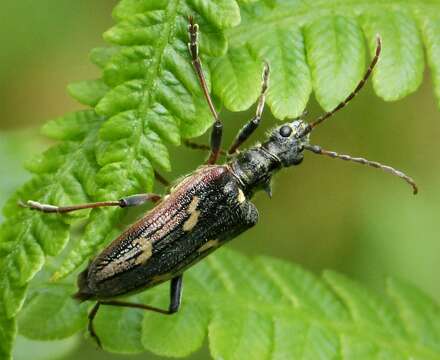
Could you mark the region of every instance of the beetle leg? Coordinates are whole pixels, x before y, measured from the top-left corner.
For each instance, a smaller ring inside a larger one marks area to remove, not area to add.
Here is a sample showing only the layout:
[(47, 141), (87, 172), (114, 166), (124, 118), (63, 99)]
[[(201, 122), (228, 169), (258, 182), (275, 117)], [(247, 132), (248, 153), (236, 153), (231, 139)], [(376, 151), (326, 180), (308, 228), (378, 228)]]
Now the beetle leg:
[(114, 206), (118, 206), (122, 208), (126, 207), (137, 206), (142, 204), (148, 201), (156, 202), (160, 200), (161, 196), (156, 194), (148, 193), (146, 194), (138, 194), (122, 198), (116, 201), (106, 201), (91, 203), (82, 204), (67, 206), (58, 206), (47, 204), (42, 204), (35, 201), (29, 200), (25, 203), (19, 202), (20, 206), (47, 213), (65, 213), (85, 209), (93, 208)]
[[(211, 150), (211, 149), (210, 145), (204, 144), (199, 143), (188, 140), (184, 140), (182, 144), (191, 149), (198, 150), (207, 151)], [(224, 149), (220, 149), (220, 151), (219, 151), (221, 155), (226, 155), (226, 151)]]
[(183, 287), (183, 274), (178, 276), (171, 279), (170, 290), (170, 301), (168, 313), (171, 314), (177, 312), (179, 309), (181, 304), (181, 300)]
[(95, 318), (101, 304), (100, 302), (97, 302), (89, 313), (88, 316), (89, 321), (88, 324), (88, 330), (90, 335), (97, 343), (100, 348), (102, 348), (101, 342), (94, 329), (93, 322), (94, 318)]
[(134, 308), (155, 312), (167, 315), (170, 315), (177, 312), (180, 308), (183, 285), (183, 275), (180, 275), (171, 279), (170, 288), (170, 302), (168, 310), (166, 310), (151, 306), (137, 303), (133, 303), (122, 301), (113, 300), (105, 301), (98, 301), (94, 306), (90, 312), (88, 316), (89, 321), (88, 326), (88, 330), (92, 338), (96, 340), (98, 346), (102, 348), (101, 341), (96, 333), (93, 325), (93, 321), (101, 305), (116, 306)]
[(188, 140), (184, 140), (182, 144), (191, 149), (198, 150), (206, 151), (211, 150), (211, 148), (210, 146), (206, 144), (202, 144), (198, 143)]
[(178, 311), (181, 302), (181, 298), (183, 286), (183, 277), (184, 276), (180, 275), (171, 279), (170, 288), (170, 302), (169, 307), (167, 310), (148, 305), (128, 302), (116, 300), (112, 300), (100, 301), (100, 305), (116, 306), (136, 308), (144, 310), (151, 311), (167, 315), (170, 315)]
[(222, 122), (218, 119), (214, 123), (211, 135), (211, 142), (210, 140), (211, 151), (210, 155), (206, 163), (210, 165), (215, 164), (219, 156), (220, 152), (221, 143), (223, 130), (223, 126)]
[(155, 179), (165, 187), (169, 187), (170, 186), (170, 182), (159, 173), (156, 171), (154, 171)]
[(223, 129), (223, 125), (221, 120), (218, 115), (211, 98), (203, 71), (202, 64), (199, 56), (198, 39), (198, 24), (194, 24), (194, 20), (190, 15), (188, 30), (190, 43), (188, 43), (188, 47), (191, 57), (193, 66), (202, 89), (204, 95), (214, 119), (214, 123), (211, 134), (210, 148), (211, 152), (207, 162), (209, 164), (215, 164), (219, 156), (220, 152)]
[(258, 127), (260, 123), (263, 110), (264, 109), (265, 99), (267, 91), (269, 79), (269, 71), (270, 73), (269, 64), (265, 63), (262, 75), (262, 81), (261, 90), (256, 111), (256, 115), (246, 124), (242, 128), (239, 132), (234, 141), (231, 145), (228, 151), (228, 154), (232, 154), (236, 152), (239, 147), (247, 140)]

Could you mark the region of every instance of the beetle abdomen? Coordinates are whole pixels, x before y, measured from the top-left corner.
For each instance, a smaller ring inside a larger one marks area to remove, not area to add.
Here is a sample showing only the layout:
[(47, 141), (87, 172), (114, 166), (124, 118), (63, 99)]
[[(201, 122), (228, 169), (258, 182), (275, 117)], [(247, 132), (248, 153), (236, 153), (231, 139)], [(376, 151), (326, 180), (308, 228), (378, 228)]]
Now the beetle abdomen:
[(153, 286), (174, 277), (224, 243), (255, 224), (258, 218), (258, 214), (254, 206), (246, 198), (236, 179), (226, 166), (203, 167), (180, 182), (165, 199), (114, 241), (95, 258), (84, 275), (79, 275), (78, 284), (80, 289), (76, 297), (80, 299), (97, 298), (108, 298)]

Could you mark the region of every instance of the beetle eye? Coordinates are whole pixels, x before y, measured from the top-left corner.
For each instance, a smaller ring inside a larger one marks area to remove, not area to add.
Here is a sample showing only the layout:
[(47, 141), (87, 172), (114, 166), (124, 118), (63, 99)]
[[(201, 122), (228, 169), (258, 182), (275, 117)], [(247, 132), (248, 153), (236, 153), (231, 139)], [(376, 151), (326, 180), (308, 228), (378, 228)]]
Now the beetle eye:
[(290, 136), (292, 132), (292, 128), (290, 126), (286, 125), (285, 125), (280, 128), (279, 132), (281, 136), (286, 137)]

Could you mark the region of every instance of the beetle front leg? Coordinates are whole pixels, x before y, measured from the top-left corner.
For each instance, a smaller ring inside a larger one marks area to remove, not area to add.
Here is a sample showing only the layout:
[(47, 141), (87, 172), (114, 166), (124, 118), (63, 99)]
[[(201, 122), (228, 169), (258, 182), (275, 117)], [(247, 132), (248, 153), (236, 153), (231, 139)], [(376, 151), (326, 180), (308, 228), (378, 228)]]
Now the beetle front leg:
[(19, 205), (30, 209), (40, 211), (46, 213), (66, 213), (86, 209), (102, 207), (117, 206), (122, 208), (136, 206), (140, 205), (148, 201), (156, 202), (160, 200), (161, 196), (156, 194), (150, 193), (144, 194), (138, 194), (122, 198), (120, 200), (112, 201), (105, 201), (90, 203), (66, 206), (57, 206), (49, 204), (43, 204), (29, 199), (26, 203), (20, 202)]
[(263, 110), (264, 109), (265, 99), (268, 87), (270, 70), (269, 65), (265, 63), (262, 75), (262, 80), (261, 91), (258, 102), (255, 117), (244, 126), (239, 132), (233, 143), (231, 145), (228, 151), (228, 154), (234, 154), (237, 150), (252, 134), (258, 127), (260, 123)]

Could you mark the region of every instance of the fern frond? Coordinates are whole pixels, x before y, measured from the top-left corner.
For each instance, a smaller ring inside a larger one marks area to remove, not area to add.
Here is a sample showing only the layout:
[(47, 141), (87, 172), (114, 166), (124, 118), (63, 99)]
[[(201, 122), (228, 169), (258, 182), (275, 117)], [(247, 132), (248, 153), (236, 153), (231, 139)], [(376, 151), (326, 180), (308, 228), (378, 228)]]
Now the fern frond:
[[(268, 96), (268, 103), (274, 115), (280, 119), (297, 117), (301, 114), (311, 91), (312, 84), (318, 101), (325, 110), (329, 110), (346, 97), (356, 83), (361, 79), (367, 51), (364, 40), (364, 36), (369, 44), (369, 54), (374, 55), (376, 34), (381, 35), (383, 42), (383, 53), (373, 76), (373, 84), (376, 94), (387, 101), (398, 100), (415, 91), (422, 82), (424, 67), (423, 41), (427, 49), (428, 62), (432, 70), (436, 95), (440, 105), (439, 75), (440, 61), (438, 55), (440, 40), (439, 23), (440, 4), (432, 1), (416, 0), (402, 2), (397, 0), (368, 2), (353, 0), (338, 1), (334, 0), (320, 0), (311, 2), (274, 0), (242, 5), (242, 21), (240, 26), (229, 29), (227, 35), (230, 44), (228, 53), (215, 62), (228, 62), (235, 49), (250, 46), (255, 50), (248, 56), (260, 62), (269, 58), (273, 76)], [(221, 78), (213, 85), (217, 95), (223, 95), (223, 101), (230, 110), (245, 107), (256, 100), (255, 93), (243, 93), (241, 102), (230, 105), (235, 95), (224, 91), (229, 85), (229, 79)], [(231, 71), (240, 74), (240, 64)], [(256, 87), (258, 83), (255, 79), (252, 86)], [(212, 76), (217, 77), (215, 67)]]
[[(371, 292), (339, 274), (328, 271), (319, 278), (297, 266), (273, 258), (261, 257), (251, 260), (231, 250), (224, 249), (216, 252), (185, 274), (186, 295), (183, 299), (182, 309), (172, 318), (140, 310), (103, 307), (96, 318), (96, 329), (106, 350), (121, 353), (139, 353), (147, 350), (159, 355), (175, 357), (184, 357), (200, 348), (207, 336), (212, 358), (233, 359), (284, 359), (288, 358), (357, 359), (437, 359), (440, 355), (440, 308), (429, 298), (413, 287), (395, 280), (389, 280), (387, 290), (388, 298)], [(65, 306), (61, 298), (49, 314), (57, 314), (45, 319), (47, 323), (69, 316), (76, 320), (81, 316), (83, 321), (75, 320), (74, 324), (57, 322), (56, 330), (52, 327), (45, 327), (44, 335), (32, 325), (41, 317), (41, 308), (54, 293), (41, 291), (25, 308), (20, 321), (25, 335), (32, 338), (49, 339), (57, 334), (70, 333), (74, 325), (77, 330), (85, 329), (86, 314), (82, 308)], [(162, 307), (168, 302), (168, 283), (129, 299)]]

